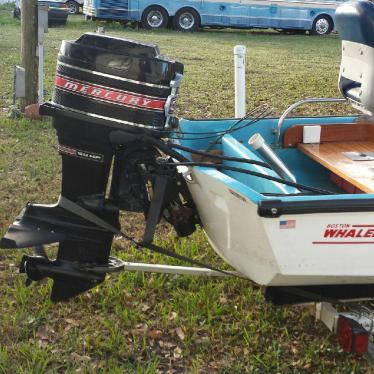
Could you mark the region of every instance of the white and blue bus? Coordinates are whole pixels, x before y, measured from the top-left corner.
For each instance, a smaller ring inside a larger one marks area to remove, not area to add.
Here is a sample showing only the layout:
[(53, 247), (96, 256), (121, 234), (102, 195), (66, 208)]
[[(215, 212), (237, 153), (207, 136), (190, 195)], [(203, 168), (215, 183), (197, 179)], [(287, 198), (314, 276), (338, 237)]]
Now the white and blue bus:
[(194, 31), (203, 26), (240, 28), (269, 28), (294, 31), (307, 30), (316, 35), (325, 35), (334, 30), (335, 9), (345, 0), (226, 0), (222, 1), (206, 0), (84, 0), (84, 12), (88, 18), (110, 20), (142, 22), (143, 27), (150, 29), (158, 29), (171, 25), (176, 29), (182, 31)]

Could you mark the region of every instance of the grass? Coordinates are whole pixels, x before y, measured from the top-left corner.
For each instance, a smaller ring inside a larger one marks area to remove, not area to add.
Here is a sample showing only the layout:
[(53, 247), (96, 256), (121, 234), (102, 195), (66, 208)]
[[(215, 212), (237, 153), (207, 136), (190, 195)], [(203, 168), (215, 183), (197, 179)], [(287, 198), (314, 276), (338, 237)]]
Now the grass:
[[(347, 356), (339, 350), (334, 337), (304, 308), (277, 308), (265, 302), (261, 293), (244, 280), (231, 279), (219, 280), (137, 273), (122, 273), (108, 278), (105, 284), (67, 303), (52, 304), (48, 299), (51, 283), (36, 284), (25, 289), (23, 277), (17, 274), (17, 266), (24, 251), (10, 251), (0, 250), (0, 373), (154, 373), (159, 372), (182, 373), (298, 373), (302, 372), (325, 373), (365, 373), (369, 370), (363, 358)], [(163, 53), (185, 63), (185, 75), (179, 105), (179, 117), (231, 117), (233, 112), (233, 90), (232, 51), (235, 44), (245, 44), (248, 49), (248, 108), (266, 102), (273, 105), (275, 114), (283, 111), (290, 103), (307, 96), (336, 96), (340, 46), (338, 37), (318, 38), (259, 31), (208, 30), (193, 34), (184, 34), (167, 31), (156, 32), (128, 29), (114, 23), (107, 26), (107, 33), (157, 43)], [(28, 201), (54, 202), (59, 194), (60, 162), (55, 150), (56, 138), (49, 121), (35, 122), (27, 119), (11, 120), (2, 115), (0, 119), (0, 220), (2, 233)], [(13, 64), (19, 64), (20, 30), (19, 23), (9, 17), (10, 7), (0, 6), (0, 109), (10, 106)], [(66, 28), (52, 28), (46, 36), (46, 96), (51, 94), (56, 58), (61, 40), (75, 38), (87, 31), (93, 31), (98, 24), (83, 21), (81, 17), (73, 17)], [(176, 241), (173, 231), (164, 230), (158, 242), (219, 266), (224, 265), (213, 253), (200, 231), (187, 240)], [(159, 256), (133, 250), (120, 241), (115, 241), (113, 254), (129, 260), (174, 263)], [(301, 109), (302, 114), (343, 113), (347, 108), (315, 106)]]

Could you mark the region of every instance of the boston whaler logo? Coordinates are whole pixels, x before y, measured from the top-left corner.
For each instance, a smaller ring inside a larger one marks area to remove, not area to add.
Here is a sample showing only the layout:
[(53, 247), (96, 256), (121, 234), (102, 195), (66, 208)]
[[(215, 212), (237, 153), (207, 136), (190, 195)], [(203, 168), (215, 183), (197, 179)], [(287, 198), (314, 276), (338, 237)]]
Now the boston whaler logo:
[(55, 84), (57, 88), (79, 95), (84, 96), (103, 101), (109, 102), (114, 104), (160, 111), (164, 111), (166, 99), (162, 99), (154, 98), (142, 95), (93, 84), (88, 83), (66, 78), (60, 75), (56, 75)]
[(325, 228), (323, 234), (323, 241), (314, 241), (313, 244), (374, 244), (374, 225), (364, 225), (356, 224), (358, 225), (346, 224), (328, 224)]

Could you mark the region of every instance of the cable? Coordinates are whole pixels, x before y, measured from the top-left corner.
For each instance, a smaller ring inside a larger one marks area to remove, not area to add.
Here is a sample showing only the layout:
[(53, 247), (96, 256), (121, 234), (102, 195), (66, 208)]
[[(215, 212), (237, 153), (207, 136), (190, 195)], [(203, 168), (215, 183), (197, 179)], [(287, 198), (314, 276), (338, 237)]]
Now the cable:
[(181, 166), (195, 166), (215, 168), (219, 170), (221, 169), (226, 170), (233, 171), (254, 176), (265, 179), (273, 181), (290, 186), (303, 190), (325, 195), (335, 195), (336, 193), (326, 190), (310, 186), (308, 186), (294, 182), (286, 180), (281, 178), (268, 175), (257, 172), (235, 167), (210, 163), (208, 162), (182, 162), (180, 163), (163, 163), (163, 165), (174, 166), (176, 167)]
[(166, 145), (172, 148), (180, 149), (181, 150), (199, 155), (204, 156), (215, 159), (231, 161), (257, 165), (270, 169), (272, 168), (266, 163), (262, 161), (252, 160), (247, 159), (243, 158), (226, 156), (212, 154), (208, 152), (203, 151), (195, 150), (192, 148), (173, 143), (168, 142)]
[[(205, 132), (199, 132), (198, 134), (206, 135), (209, 134), (216, 134), (225, 133), (240, 123), (256, 113), (260, 110), (262, 110), (260, 116), (256, 116), (255, 119), (257, 118), (261, 118), (262, 114), (269, 109), (269, 105), (267, 104), (262, 104), (262, 105), (251, 110), (246, 113), (245, 116), (236, 121), (234, 124), (232, 124), (228, 130), (217, 131)], [(194, 135), (197, 133), (195, 132), (187, 132), (184, 131), (180, 132), (175, 132), (177, 133), (190, 135)], [(261, 109), (264, 108), (263, 110)]]
[[(198, 136), (194, 137), (187, 138), (183, 137), (169, 137), (169, 139), (188, 140), (203, 140), (210, 139), (218, 137), (221, 139), (224, 135), (240, 130), (244, 128), (252, 125), (265, 117), (266, 112), (262, 112), (261, 115), (253, 119), (247, 123), (239, 127), (233, 128), (235, 126), (244, 120), (245, 118), (242, 119), (237, 122), (230, 127), (231, 128), (224, 131), (218, 132), (217, 132), (213, 135), (201, 137)], [(202, 134), (200, 133), (194, 133), (192, 134), (198, 135)], [(211, 145), (212, 145), (216, 144), (217, 140), (216, 142), (212, 142)], [(210, 146), (205, 150), (209, 150), (211, 148)], [(179, 133), (181, 134), (186, 134), (184, 133)]]
[[(245, 116), (241, 118), (233, 124), (231, 125), (230, 129), (238, 124), (244, 120), (249, 118), (249, 117), (257, 112), (263, 108), (268, 109), (269, 109), (269, 105), (267, 104), (263, 104), (253, 109), (248, 112), (247, 112)], [(225, 133), (229, 130), (223, 130), (219, 131), (200, 132), (197, 134), (206, 135), (210, 135), (208, 134), (217, 135), (223, 133)], [(173, 134), (190, 135), (194, 135), (197, 133), (195, 132), (175, 131), (174, 132), (173, 130)], [(154, 129), (153, 131), (157, 132), (162, 133), (170, 134), (172, 131), (168, 130), (162, 130)], [(256, 118), (260, 116), (255, 117)]]
[[(261, 119), (265, 117), (266, 113), (269, 112), (269, 108), (268, 104), (264, 104), (258, 107), (257, 107), (246, 113), (246, 115), (231, 125), (229, 129), (218, 131), (201, 132), (195, 133), (197, 132), (173, 131), (160, 130), (154, 129), (153, 131), (167, 135), (173, 134), (177, 137), (172, 137), (173, 139), (177, 138), (183, 140), (201, 140), (214, 138), (218, 136), (224, 136), (224, 135), (244, 128), (253, 124), (257, 122)], [(234, 128), (239, 124), (245, 120), (252, 115), (253, 115), (259, 112), (257, 111), (261, 111), (256, 117), (252, 118), (249, 122), (242, 126)], [(184, 135), (197, 135), (197, 137), (185, 138)], [(202, 137), (198, 135), (209, 135)], [(180, 137), (177, 135), (183, 135)], [(167, 138), (171, 138), (168, 135)]]

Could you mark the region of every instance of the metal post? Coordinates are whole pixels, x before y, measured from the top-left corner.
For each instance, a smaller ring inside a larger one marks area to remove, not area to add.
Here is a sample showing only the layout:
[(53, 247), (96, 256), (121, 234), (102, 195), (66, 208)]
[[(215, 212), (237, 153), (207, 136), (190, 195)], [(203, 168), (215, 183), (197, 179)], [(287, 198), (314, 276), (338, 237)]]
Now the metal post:
[(235, 118), (241, 118), (245, 116), (246, 112), (246, 88), (245, 75), (246, 47), (242, 45), (238, 45), (234, 47), (234, 57), (235, 79)]

